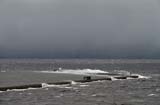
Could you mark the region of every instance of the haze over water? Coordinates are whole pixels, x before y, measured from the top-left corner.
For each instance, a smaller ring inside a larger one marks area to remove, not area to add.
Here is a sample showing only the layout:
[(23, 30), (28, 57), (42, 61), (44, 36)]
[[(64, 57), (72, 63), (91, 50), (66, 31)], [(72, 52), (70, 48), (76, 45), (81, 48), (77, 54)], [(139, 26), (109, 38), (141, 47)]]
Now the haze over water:
[(46, 58), (160, 58), (160, 42), (159, 30), (160, 24), (160, 2), (157, 0), (90, 0), (44, 0), (1, 0), (0, 3), (0, 57), (3, 58)]

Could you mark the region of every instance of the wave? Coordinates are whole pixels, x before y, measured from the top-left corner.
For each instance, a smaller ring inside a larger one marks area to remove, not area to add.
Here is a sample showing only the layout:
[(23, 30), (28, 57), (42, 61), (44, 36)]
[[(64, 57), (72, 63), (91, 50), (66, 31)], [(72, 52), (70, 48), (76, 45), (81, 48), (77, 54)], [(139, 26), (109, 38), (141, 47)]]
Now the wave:
[[(8, 89), (7, 92), (14, 91), (18, 91), (16, 92), (20, 91), (33, 90), (38, 89), (40, 88), (29, 88), (25, 89)], [(4, 92), (3, 90), (2, 92)]]
[(100, 73), (109, 73), (106, 71), (104, 71), (96, 69), (61, 69), (63, 70), (55, 71), (39, 71), (37, 72), (48, 73), (58, 73), (71, 74), (84, 75), (89, 75), (87, 74), (94, 75)]
[(53, 85), (55, 84), (50, 85), (52, 84), (42, 83), (42, 88), (46, 88), (53, 87), (64, 87), (66, 85)]
[(131, 75), (131, 72), (124, 70), (114, 70), (115, 73), (122, 75)]
[[(117, 75), (122, 76), (128, 76), (128, 77), (127, 78), (128, 79), (132, 79), (134, 78), (130, 77), (129, 76), (137, 76), (139, 80), (140, 79), (148, 79), (152, 77), (148, 76), (144, 76), (139, 74), (132, 74), (131, 72), (124, 70), (115, 70), (112, 72), (111, 73), (109, 72), (97, 69), (61, 69), (57, 71), (37, 71), (35, 72), (48, 73), (59, 73), (68, 74), (83, 75), (90, 75), (103, 76), (107, 76), (111, 77), (112, 80), (120, 80), (115, 78), (114, 78), (116, 75), (119, 76)], [(113, 73), (113, 76), (112, 75)]]
[(66, 84), (67, 85), (58, 85), (43, 83), (41, 83), (42, 87), (38, 88), (33, 88), (19, 89), (9, 89), (6, 91), (0, 91), (0, 93), (6, 92), (10, 92), (14, 91), (17, 92), (30, 90), (39, 89), (46, 89), (54, 87), (57, 88), (61, 88), (72, 89), (70, 88), (76, 89), (71, 86), (72, 84), (73, 85), (74, 85), (78, 84), (74, 81), (71, 81), (71, 84), (71, 85), (70, 85)]
[(138, 76), (138, 79), (150, 79), (152, 77), (148, 76), (144, 76), (139, 74), (132, 74)]
[(0, 91), (0, 93), (6, 92), (4, 91)]
[(148, 94), (149, 97), (154, 96), (158, 96), (158, 94)]
[[(99, 76), (99, 75), (103, 76), (102, 78), (106, 76), (107, 78), (111, 78), (112, 81), (118, 80), (133, 79), (147, 79), (152, 78), (148, 76), (144, 76), (139, 74), (131, 74), (130, 72), (123, 70), (115, 70), (114, 72), (110, 73), (106, 71), (95, 69), (75, 69), (77, 70), (71, 69), (60, 69), (62, 70), (54, 71), (35, 71), (33, 72), (49, 73), (60, 73), (69, 74), (84, 75), (89, 75), (93, 76), (91, 75), (95, 76), (93, 75)], [(38, 88), (34, 88), (20, 89), (16, 89), (6, 90), (9, 91), (22, 91), (34, 89), (40, 89), (40, 88), (44, 89), (42, 88), (46, 89), (50, 87), (66, 88), (74, 88), (70, 85), (76, 85), (77, 83), (80, 84), (79, 82), (76, 82), (72, 80), (69, 81), (69, 85), (67, 84), (59, 85), (55, 84), (51, 84), (43, 83), (39, 85), (43, 87)], [(118, 75), (110, 75), (107, 74), (112, 74), (113, 73), (113, 74), (115, 73), (116, 74)], [(100, 81), (102, 81), (101, 78)], [(1, 90), (0, 92), (1, 94)], [(82, 86), (83, 88), (83, 85)], [(85, 88), (85, 85), (84, 86)]]
[(8, 71), (2, 70), (0, 72), (6, 72)]
[[(118, 74), (126, 76), (138, 76), (138, 79), (150, 79), (152, 77), (148, 76), (144, 76), (139, 74), (132, 74), (131, 72), (124, 70), (114, 70), (114, 72), (116, 72)], [(127, 77), (127, 79), (132, 79), (134, 78)]]

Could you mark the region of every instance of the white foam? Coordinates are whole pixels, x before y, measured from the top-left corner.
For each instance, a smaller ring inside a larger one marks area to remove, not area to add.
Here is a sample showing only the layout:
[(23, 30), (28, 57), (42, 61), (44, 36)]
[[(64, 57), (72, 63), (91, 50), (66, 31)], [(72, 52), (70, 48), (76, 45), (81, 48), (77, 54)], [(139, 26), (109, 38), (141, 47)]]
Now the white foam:
[(67, 87), (63, 87), (67, 89), (72, 89), (73, 87), (65, 86)]
[(134, 79), (136, 78), (128, 77), (127, 78), (128, 80), (133, 79)]
[(114, 70), (117, 74), (124, 75), (130, 75), (132, 74), (128, 71), (124, 70)]
[(6, 72), (8, 71), (3, 70), (1, 71), (0, 72)]
[[(146, 76), (145, 76), (138, 74), (132, 74), (128, 71), (124, 70), (113, 70), (116, 72), (121, 75), (132, 76), (138, 76), (138, 79), (148, 79), (152, 77)], [(127, 77), (127, 79), (132, 79), (134, 78)]]
[(139, 79), (150, 79), (152, 77), (148, 76), (144, 76), (139, 74), (134, 74), (132, 75), (138, 76)]
[(100, 70), (92, 69), (81, 69), (77, 70), (62, 70), (58, 72), (62, 73), (75, 74), (79, 74), (83, 75), (87, 74), (91, 74), (104, 73), (108, 73), (108, 72)]
[(29, 90), (38, 89), (40, 88), (28, 88), (26, 89), (8, 89), (7, 92), (14, 91), (18, 91), (16, 92), (20, 91), (24, 91)]
[(147, 96), (159, 96), (156, 94), (150, 94)]
[(111, 80), (113, 81), (120, 80), (113, 77), (111, 77)]
[[(42, 88), (46, 88), (44, 89), (48, 88), (53, 87), (60, 88), (64, 88), (69, 89), (73, 88), (73, 87), (67, 84), (68, 85), (52, 85), (54, 84), (51, 85), (46, 83), (42, 83)], [(48, 90), (49, 89), (47, 89), (47, 90)]]
[[(47, 73), (61, 73), (68, 74), (83, 75), (94, 75), (101, 76), (96, 74), (101, 73), (109, 73), (109, 72), (96, 69), (61, 69), (63, 70), (55, 71), (38, 71), (36, 72)], [(132, 75), (138, 76), (138, 79), (147, 79), (152, 78), (148, 76), (144, 76), (139, 74), (131, 74), (130, 72), (123, 70), (114, 70), (114, 72), (116, 72), (118, 74), (123, 75), (127, 75), (125, 76), (129, 75), (133, 76)], [(110, 76), (108, 77), (111, 77), (113, 81), (116, 80), (120, 80), (118, 79), (113, 78), (115, 77)], [(128, 77), (127, 79), (134, 79), (129, 77)], [(102, 76), (104, 76), (103, 74)]]
[[(98, 69), (63, 69), (58, 71), (39, 71), (39, 72), (42, 72), (42, 73), (64, 73), (64, 74), (77, 74), (77, 75), (87, 75), (90, 74), (90, 75), (94, 75), (98, 73), (109, 73), (105, 71), (99, 70)], [(38, 72), (38, 71), (37, 72)]]
[(95, 94), (90, 95), (93, 97), (94, 97), (98, 96)]
[[(42, 87), (40, 88), (34, 88), (20, 89), (8, 89), (7, 92), (15, 91), (19, 92), (20, 91), (32, 90), (36, 89), (40, 89), (45, 88), (47, 91), (49, 87), (54, 87), (61, 88), (65, 88), (69, 89), (70, 88), (74, 88), (72, 87), (68, 87), (68, 85), (52, 85), (54, 84), (51, 85), (46, 83), (42, 83)], [(76, 82), (72, 81), (71, 83), (74, 84), (78, 84)], [(4, 91), (0, 91), (0, 93), (6, 92)]]
[(73, 85), (77, 84), (77, 82), (73, 81), (71, 81), (72, 86)]
[(52, 85), (54, 84), (51, 85), (46, 83), (42, 83), (42, 88), (46, 88), (53, 87), (63, 87), (65, 85)]
[(0, 91), (0, 93), (3, 93), (5, 91)]
[(90, 85), (80, 85), (80, 87), (88, 87)]

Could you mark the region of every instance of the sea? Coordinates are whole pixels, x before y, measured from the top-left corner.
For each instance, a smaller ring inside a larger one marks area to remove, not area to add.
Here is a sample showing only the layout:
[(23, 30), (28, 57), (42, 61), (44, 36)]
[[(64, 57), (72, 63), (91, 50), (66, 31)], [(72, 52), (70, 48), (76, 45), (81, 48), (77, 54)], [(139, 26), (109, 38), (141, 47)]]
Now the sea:
[[(39, 88), (15, 89), (9, 89), (6, 91), (0, 91), (0, 105), (160, 105), (160, 59), (0, 59), (0, 88), (3, 87), (17, 86), (40, 83), (43, 87)], [(83, 79), (84, 76), (98, 76), (96, 75), (105, 73), (114, 73), (126, 75), (137, 75), (138, 78), (117, 79), (107, 80), (102, 80), (82, 83), (74, 81)], [(54, 82), (60, 82), (62, 81), (71, 81), (71, 84), (64, 84), (60, 85), (48, 84)]]

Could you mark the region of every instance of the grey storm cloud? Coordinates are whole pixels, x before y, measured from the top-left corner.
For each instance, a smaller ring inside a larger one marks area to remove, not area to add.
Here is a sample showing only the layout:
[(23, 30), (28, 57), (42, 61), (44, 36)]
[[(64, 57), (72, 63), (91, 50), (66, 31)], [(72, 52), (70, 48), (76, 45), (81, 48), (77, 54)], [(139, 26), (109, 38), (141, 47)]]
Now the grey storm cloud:
[(160, 2), (157, 0), (1, 0), (0, 3), (0, 57), (44, 57), (63, 58), (78, 57), (85, 58), (89, 57), (98, 58), (127, 58), (131, 57), (136, 58), (152, 58), (160, 57), (159, 53), (160, 51)]

